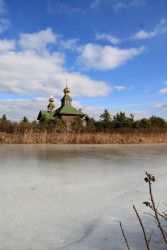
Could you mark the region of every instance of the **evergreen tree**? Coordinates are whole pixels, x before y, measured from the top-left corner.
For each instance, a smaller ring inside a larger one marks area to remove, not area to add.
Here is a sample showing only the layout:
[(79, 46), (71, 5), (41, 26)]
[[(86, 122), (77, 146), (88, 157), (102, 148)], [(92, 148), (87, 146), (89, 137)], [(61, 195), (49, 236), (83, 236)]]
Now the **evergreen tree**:
[(106, 121), (106, 123), (111, 121), (111, 117), (109, 111), (106, 109), (105, 109), (103, 114), (100, 115), (101, 120), (105, 123)]
[(76, 116), (71, 124), (71, 127), (76, 130), (79, 131), (82, 127), (81, 118), (78, 116)]
[(96, 122), (94, 118), (90, 118), (88, 121), (88, 127), (90, 128), (94, 128), (96, 123)]
[(140, 122), (141, 121), (138, 120), (134, 121), (133, 126), (133, 128), (140, 128), (141, 126)]
[(161, 127), (166, 128), (167, 127), (167, 123), (163, 118), (154, 116), (151, 116), (149, 120), (151, 122), (151, 126), (154, 127)]
[(7, 119), (6, 115), (4, 114), (3, 113), (1, 120), (2, 120), (6, 121)]
[(140, 121), (140, 127), (143, 128), (150, 128), (151, 126), (151, 121), (150, 120), (146, 118), (142, 118)]
[(113, 123), (111, 119), (111, 116), (108, 110), (106, 109), (105, 108), (104, 113), (103, 112), (100, 116), (101, 119), (100, 122), (97, 123), (97, 126), (98, 130), (102, 130), (107, 131), (113, 129)]
[(60, 118), (59, 118), (56, 116), (53, 121), (53, 124), (57, 125), (55, 126), (57, 127), (61, 127), (61, 128), (66, 126), (66, 121), (64, 119)]
[(49, 121), (45, 114), (43, 115), (42, 116), (39, 121), (40, 123), (47, 124), (49, 123)]
[(96, 130), (97, 124), (97, 123), (94, 118), (90, 118), (88, 121), (88, 124), (86, 130), (90, 132), (94, 132)]
[(37, 124), (37, 120), (33, 120), (31, 123), (33, 124), (31, 125), (36, 125)]
[(130, 114), (130, 117), (127, 117), (125, 113), (126, 112), (122, 112), (118, 113), (114, 116), (113, 117), (114, 126), (115, 128), (128, 127), (133, 127), (134, 121), (134, 115), (132, 114)]
[(28, 122), (28, 118), (25, 116), (24, 115), (22, 122), (27, 123)]

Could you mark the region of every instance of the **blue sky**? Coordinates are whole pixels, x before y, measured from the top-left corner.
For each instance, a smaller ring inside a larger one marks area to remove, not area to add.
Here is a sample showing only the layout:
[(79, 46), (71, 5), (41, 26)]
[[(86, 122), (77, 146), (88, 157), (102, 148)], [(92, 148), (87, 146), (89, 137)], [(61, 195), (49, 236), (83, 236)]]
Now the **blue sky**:
[(79, 0), (33, 0), (0, 0), (0, 117), (4, 112), (10, 120), (21, 120), (25, 114), (30, 120), (36, 119), (40, 109), (45, 110), (51, 93), (54, 97), (56, 106), (58, 109), (67, 77), (74, 107), (83, 109), (88, 115), (99, 119), (99, 115), (107, 108), (112, 115), (120, 111), (125, 111), (127, 115), (133, 113), (136, 119), (156, 115), (167, 119), (167, 1), (163, 0)]

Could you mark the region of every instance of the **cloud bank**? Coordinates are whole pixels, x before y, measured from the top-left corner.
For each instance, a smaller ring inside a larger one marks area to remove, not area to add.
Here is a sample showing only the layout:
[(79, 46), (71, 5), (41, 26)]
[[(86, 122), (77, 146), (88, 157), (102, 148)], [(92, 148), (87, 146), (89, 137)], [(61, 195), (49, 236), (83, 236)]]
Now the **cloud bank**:
[[(21, 34), (18, 43), (13, 40), (0, 40), (0, 88), (2, 92), (10, 93), (20, 95), (30, 96), (35, 94), (39, 95), (48, 96), (51, 92), (57, 96), (61, 96), (67, 78), (70, 78), (70, 86), (73, 96), (81, 97), (84, 96), (92, 97), (97, 96), (104, 96), (108, 95), (111, 89), (104, 81), (96, 81), (85, 75), (78, 72), (70, 72), (64, 67), (65, 59), (64, 53), (57, 50), (48, 48), (49, 44), (55, 46), (57, 42), (57, 37), (49, 27), (48, 29), (32, 34)], [(20, 49), (18, 51), (18, 45)]]
[(107, 70), (111, 70), (119, 66), (124, 64), (129, 60), (133, 59), (136, 56), (140, 54), (144, 51), (144, 47), (127, 49), (120, 49), (116, 47), (110, 46), (102, 46), (95, 44), (86, 44), (86, 45), (80, 48), (80, 55), (78, 58), (77, 63), (82, 66), (86, 69), (102, 70), (103, 71)]
[(63, 40), (60, 35), (54, 34), (51, 28), (31, 34), (21, 34), (19, 41), (11, 40), (0, 40), (0, 88), (2, 92), (10, 93), (20, 95), (28, 96), (37, 95), (48, 96), (51, 92), (57, 96), (61, 96), (67, 78), (70, 78), (69, 86), (74, 97), (81, 97), (85, 96), (89, 97), (102, 96), (108, 96), (112, 89), (103, 81), (93, 80), (88, 76), (79, 72), (70, 72), (64, 67), (66, 60), (65, 49), (75, 50), (79, 55), (76, 64), (88, 70), (94, 69), (95, 70), (111, 70), (127, 62), (143, 52), (144, 48), (145, 47), (125, 49), (121, 49), (111, 46), (102, 46), (94, 44), (87, 44), (83, 46), (77, 46), (77, 39), (71, 39), (64, 41)]
[(166, 112), (167, 108), (167, 104), (157, 104), (153, 106), (154, 109), (165, 110)]

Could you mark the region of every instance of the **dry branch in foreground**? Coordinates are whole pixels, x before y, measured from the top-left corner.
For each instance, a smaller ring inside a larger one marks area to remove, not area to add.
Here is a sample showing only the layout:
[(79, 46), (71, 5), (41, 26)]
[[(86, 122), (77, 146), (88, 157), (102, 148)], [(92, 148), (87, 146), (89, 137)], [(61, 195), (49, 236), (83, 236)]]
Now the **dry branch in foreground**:
[[(158, 211), (158, 207), (159, 203), (156, 207), (152, 190), (152, 183), (156, 181), (155, 176), (154, 176), (147, 171), (145, 172), (146, 176), (144, 179), (145, 182), (149, 184), (149, 188), (150, 202), (147, 201), (143, 202), (143, 204), (150, 208), (154, 213), (154, 215), (150, 214), (156, 221), (158, 227), (161, 233), (166, 244), (167, 244), (167, 233), (162, 225), (161, 221), (159, 217), (165, 221), (166, 223), (167, 219), (167, 214), (166, 212), (162, 212), (162, 213)], [(153, 229), (149, 239), (147, 237), (146, 231), (143, 224), (142, 220), (139, 215), (137, 210), (133, 204), (133, 210), (134, 208), (137, 217), (140, 223), (144, 236), (144, 237), (146, 244), (148, 250), (150, 250), (150, 248), (149, 244), (152, 238), (154, 231)], [(130, 249), (127, 238), (126, 238), (122, 225), (121, 221), (120, 224), (121, 230), (127, 246), (128, 248), (128, 250)]]

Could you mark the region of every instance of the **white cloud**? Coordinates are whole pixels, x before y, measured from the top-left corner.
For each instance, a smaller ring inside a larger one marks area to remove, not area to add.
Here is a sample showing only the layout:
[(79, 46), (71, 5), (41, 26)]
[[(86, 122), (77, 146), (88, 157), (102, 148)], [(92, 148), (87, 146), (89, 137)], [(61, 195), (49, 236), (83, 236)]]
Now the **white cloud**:
[(61, 3), (63, 2), (58, 0), (56, 1), (51, 1), (48, 3), (48, 7), (47, 9), (49, 13), (52, 13), (57, 14), (64, 13), (66, 15), (72, 16), (76, 14), (82, 13), (82, 10), (80, 6), (78, 7), (71, 7), (69, 4), (65, 3)]
[(167, 110), (167, 104), (157, 104), (153, 106), (153, 108), (163, 110)]
[[(167, 88), (163, 88), (158, 91), (159, 94), (163, 94), (167, 93)], [(167, 81), (164, 81), (164, 84), (167, 85)]]
[[(120, 111), (123, 112), (125, 112), (126, 116), (129, 117), (130, 117), (130, 114), (133, 114), (134, 115), (134, 119), (136, 120), (141, 119), (144, 117), (149, 117), (149, 112), (145, 110), (142, 111), (138, 110), (113, 110), (115, 111), (110, 111), (111, 118), (113, 118), (113, 116), (114, 116), (118, 113), (120, 113)], [(99, 119), (100, 114), (101, 114), (105, 111), (104, 110), (102, 107), (101, 110), (99, 109), (100, 112), (99, 111), (99, 116), (96, 118)]]
[(77, 45), (78, 39), (66, 39), (68, 40), (63, 41), (65, 40), (60, 40), (60, 47), (63, 47), (61, 48), (69, 50), (73, 51), (77, 49)]
[(145, 1), (143, 0), (131, 0), (133, 1), (129, 0), (131, 1), (127, 0), (115, 0), (113, 4), (113, 8), (116, 12), (117, 11), (124, 9), (134, 8), (141, 7), (145, 5)]
[(37, 116), (40, 110), (46, 110), (46, 105), (48, 105), (48, 99), (44, 98), (36, 98), (32, 100), (24, 99), (17, 99), (13, 100), (13, 99), (4, 100), (0, 100), (0, 117), (4, 114), (6, 114), (8, 119), (17, 121), (21, 121), (23, 118), (23, 116), (26, 116), (30, 121), (38, 118), (37, 117)]
[[(48, 100), (49, 98), (38, 97), (31, 100), (27, 99), (16, 99), (0, 100), (0, 117), (4, 114), (6, 114), (8, 119), (17, 121), (21, 121), (23, 118), (23, 116), (25, 116), (30, 120), (28, 121), (36, 120), (40, 110), (47, 110), (47, 106), (49, 102)], [(56, 108), (60, 107), (60, 102), (58, 99), (54, 99), (54, 103), (56, 107)], [(14, 113), (13, 111), (14, 109)]]
[[(121, 110), (121, 112), (125, 112), (126, 116), (130, 117), (130, 114), (133, 114), (134, 115), (134, 119), (136, 120), (141, 119), (144, 117), (148, 117), (149, 116), (149, 112), (145, 110), (144, 111), (136, 110), (130, 110), (132, 111), (128, 110)], [(111, 112), (110, 111), (111, 117), (112, 117), (116, 115), (118, 113), (120, 113), (120, 110), (115, 110)]]
[(85, 68), (85, 69), (106, 70), (110, 70), (115, 68), (125, 63), (129, 60), (134, 58), (137, 55), (142, 53), (144, 49), (144, 47), (127, 49), (120, 49), (115, 47), (109, 46), (105, 46), (103, 47), (99, 45), (93, 44), (86, 44), (86, 45), (80, 48), (80, 53), (81, 53), (77, 60), (77, 63), (82, 66), (82, 64)]
[(124, 2), (120, 1), (117, 2), (113, 4), (113, 9), (116, 11), (126, 8), (126, 4)]
[(96, 96), (105, 96), (109, 93), (110, 89), (104, 82), (91, 80), (88, 76), (77, 73), (76, 72), (70, 73), (65, 70), (62, 65), (64, 61), (59, 53), (55, 53), (52, 55), (46, 54), (42, 56), (37, 55), (35, 52), (24, 51), (22, 52), (8, 52), (0, 56), (0, 85), (1, 91), (11, 93), (26, 95), (38, 94), (49, 95), (51, 91), (58, 96), (62, 96), (62, 89), (64, 89), (66, 77), (71, 79), (69, 86), (72, 92), (72, 96), (87, 96), (91, 97)]
[(100, 107), (85, 105), (80, 103), (76, 101), (73, 101), (72, 105), (77, 109), (81, 108), (83, 113), (88, 114), (89, 117), (93, 117), (94, 119), (98, 120), (100, 116), (104, 111), (105, 107)]
[(139, 39), (144, 39), (152, 37), (150, 36), (151, 34), (142, 30), (140, 31), (133, 36), (132, 38)]
[(130, 1), (128, 7), (136, 7), (134, 8), (138, 7), (141, 7), (145, 5), (145, 1), (143, 0), (132, 0), (134, 1)]
[(154, 37), (157, 35), (166, 33), (167, 31), (167, 20), (163, 18), (164, 19), (161, 19), (159, 24), (155, 26), (153, 30), (149, 32), (147, 32), (143, 30), (141, 30), (131, 37), (133, 39), (146, 39)]
[[(52, 41), (53, 36), (52, 35), (51, 30), (48, 29), (45, 31), (50, 33), (52, 38), (47, 38), (47, 40), (40, 41), (41, 33), (43, 39), (44, 32), (38, 32), (39, 36), (34, 38), (34, 34), (32, 34), (33, 40), (32, 38), (33, 44), (30, 45), (30, 49), (28, 49), (28, 44), (31, 40), (31, 35), (21, 36), (22, 45), (27, 49), (20, 51), (15, 50), (15, 42), (6, 40), (0, 40), (0, 88), (2, 92), (28, 96), (37, 95), (49, 96), (51, 92), (57, 96), (62, 96), (62, 92), (67, 78), (71, 79), (69, 86), (71, 90), (72, 97), (81, 97), (86, 96), (90, 97), (99, 96), (104, 96), (108, 95), (111, 89), (105, 82), (101, 81), (96, 81), (87, 76), (77, 72), (68, 72), (66, 68), (63, 65), (65, 62), (64, 54), (57, 52), (48, 53), (47, 48), (43, 50), (46, 45), (46, 43)], [(38, 42), (41, 49), (41, 54), (31, 48), (37, 48)]]
[[(85, 96), (93, 97), (100, 96), (108, 96), (112, 89), (108, 86), (103, 81), (99, 81), (91, 80), (88, 76), (84, 75), (79, 74), (81, 73), (75, 72), (70, 74), (65, 74), (70, 77), (70, 81), (69, 85), (71, 90), (72, 96), (82, 97)], [(67, 76), (66, 78), (68, 78)]]
[(7, 12), (5, 4), (3, 0), (0, 0), (0, 14), (3, 14)]
[(167, 88), (162, 88), (164, 89), (160, 89), (159, 92), (160, 94), (164, 94), (167, 93)]
[(131, 113), (134, 115), (135, 120), (142, 119), (143, 117), (148, 118), (150, 113), (149, 112), (145, 110), (146, 111), (131, 110), (133, 111), (128, 112), (130, 111), (127, 112), (126, 110), (126, 113), (129, 117)]
[(49, 44), (55, 44), (57, 39), (56, 35), (53, 33), (51, 28), (47, 28), (46, 30), (43, 30), (39, 32), (32, 34), (21, 34), (20, 37), (19, 45), (24, 49), (28, 49), (31, 50), (35, 49), (38, 50), (45, 49), (48, 43)]
[(121, 43), (120, 42), (120, 41), (117, 37), (113, 36), (103, 33), (101, 34), (97, 33), (96, 35), (96, 39), (99, 40), (103, 40), (103, 39), (108, 41), (113, 44)]
[(92, 0), (91, 5), (90, 3), (90, 8), (93, 9), (95, 9), (97, 7), (103, 2), (103, 3), (108, 5), (111, 2), (112, 7), (114, 11), (118, 11), (126, 9), (135, 8), (135, 9), (139, 7), (143, 7), (141, 6), (145, 5), (145, 1), (143, 0), (114, 0), (110, 1), (106, 0)]
[(127, 88), (124, 86), (114, 86), (114, 90), (115, 89), (119, 91), (124, 90)]
[(15, 41), (13, 40), (0, 40), (0, 53), (5, 53), (11, 50), (14, 50), (15, 48)]
[(100, 4), (101, 0), (93, 0), (92, 4), (91, 2), (90, 8), (94, 9), (95, 8)]
[[(9, 21), (8, 19), (4, 18), (1, 17), (0, 19), (0, 33), (2, 33), (6, 31), (9, 27), (10, 22)], [(7, 13), (7, 8), (6, 10), (5, 2), (2, 0), (0, 0), (0, 14), (2, 17), (2, 15)]]
[(8, 29), (9, 26), (9, 22), (10, 23), (8, 19), (2, 18), (0, 20), (0, 33), (2, 33)]

